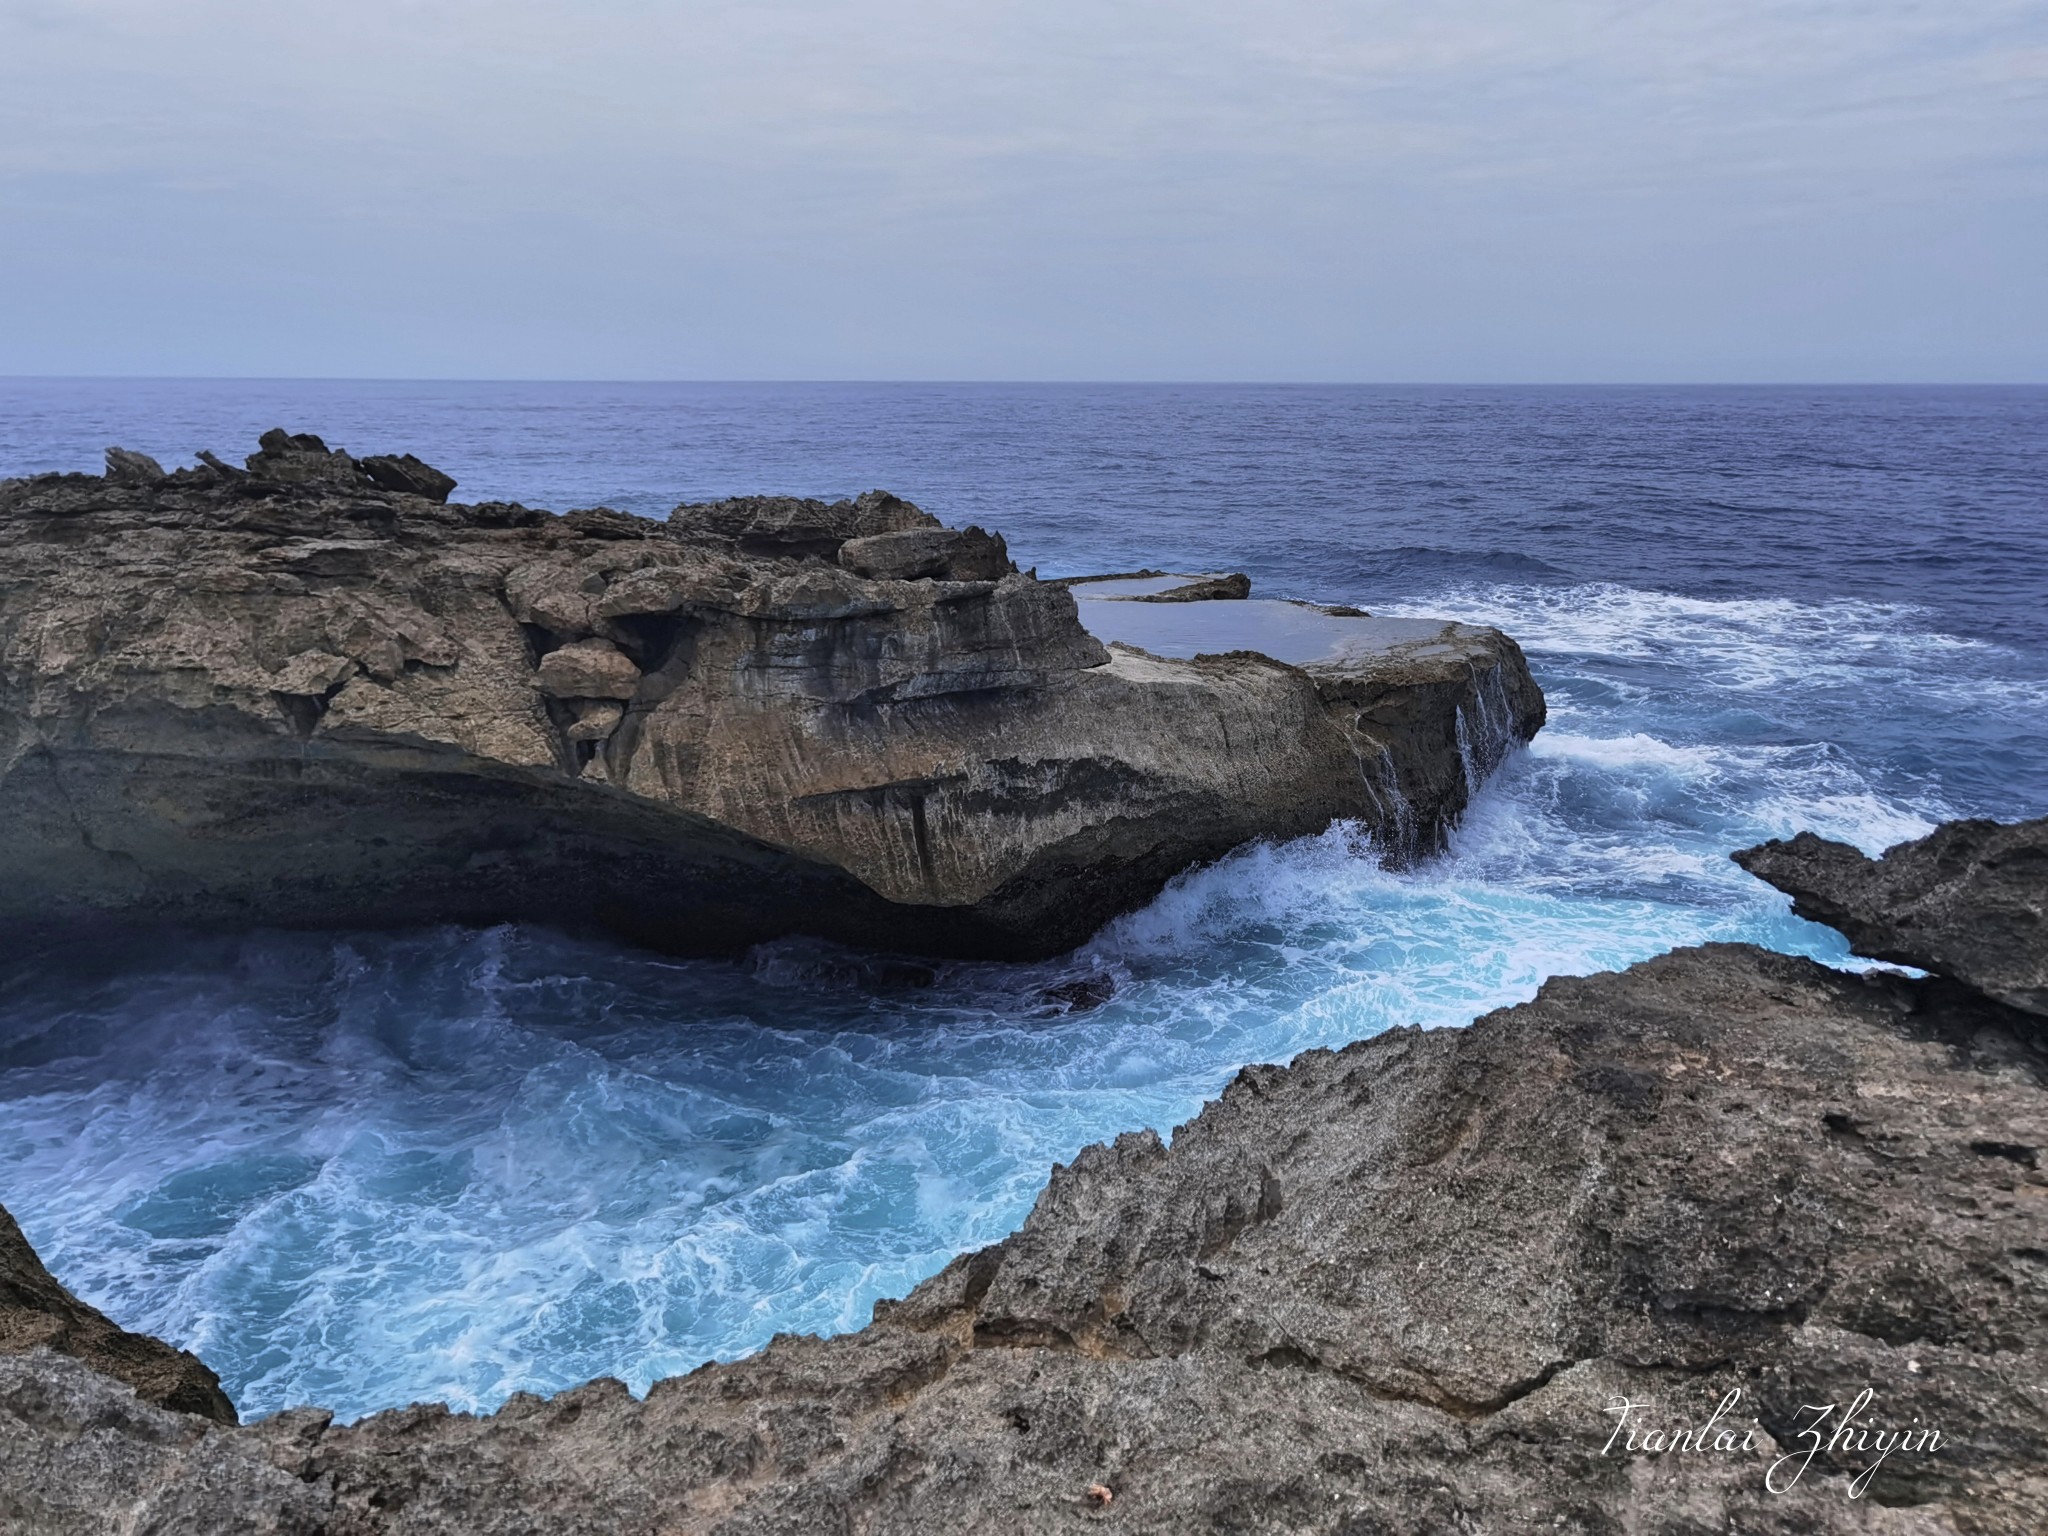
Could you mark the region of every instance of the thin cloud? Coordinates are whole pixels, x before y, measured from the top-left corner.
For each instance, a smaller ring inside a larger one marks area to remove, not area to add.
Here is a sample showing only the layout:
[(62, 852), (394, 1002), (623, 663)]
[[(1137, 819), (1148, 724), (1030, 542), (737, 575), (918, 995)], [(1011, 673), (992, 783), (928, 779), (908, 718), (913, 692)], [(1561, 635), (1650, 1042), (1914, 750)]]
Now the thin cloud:
[[(0, 371), (185, 371), (857, 376), (868, 370), (1162, 377), (1585, 377), (1594, 369), (1661, 377), (1807, 372), (1821, 358), (1837, 376), (2038, 377), (2048, 370), (2038, 269), (2048, 261), (2048, 18), (2036, 3), (1795, 0), (1345, 2), (790, 0), (714, 3), (365, 0), (330, 7), (233, 0), (0, 0)], [(1908, 356), (1872, 349), (1902, 305), (1932, 317)], [(127, 249), (149, 230), (146, 282)], [(180, 309), (238, 321), (196, 328)]]

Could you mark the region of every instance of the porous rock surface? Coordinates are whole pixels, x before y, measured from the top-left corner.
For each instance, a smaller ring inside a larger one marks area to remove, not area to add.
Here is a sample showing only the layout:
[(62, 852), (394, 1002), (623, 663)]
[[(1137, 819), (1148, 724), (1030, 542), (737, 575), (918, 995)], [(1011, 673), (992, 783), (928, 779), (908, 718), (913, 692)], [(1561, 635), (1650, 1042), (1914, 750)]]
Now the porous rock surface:
[(998, 534), (953, 528), (882, 491), (839, 503), (760, 497), (678, 507), (665, 524), (600, 508), (556, 516), (512, 504), (450, 505), (451, 479), (409, 455), (364, 458), (274, 430), (242, 469), (216, 458), (168, 475), (146, 454), (110, 450), (106, 475), (47, 475), (0, 486), (0, 925), (159, 919), (199, 924), (374, 925), (429, 920), (591, 922), (669, 949), (717, 952), (794, 930), (880, 947), (996, 956), (1058, 953), (1186, 868), (1253, 838), (1295, 836), (1355, 817), (1400, 853), (1430, 848), (1467, 800), (1471, 776), (1541, 724), (1543, 701), (1514, 642), (1493, 630), (1446, 624), (1440, 641), (1312, 671), (1246, 652), (1172, 661), (1093, 639), (1065, 588), (1016, 571)]
[[(1552, 980), (1535, 1001), (1446, 1032), (1408, 1030), (1246, 1071), (1167, 1146), (1148, 1131), (1087, 1149), (1053, 1179), (1017, 1235), (957, 1261), (858, 1333), (828, 1340), (782, 1336), (757, 1356), (658, 1384), (643, 1402), (605, 1380), (478, 1418), (420, 1406), (341, 1427), (308, 1410), (229, 1430), (138, 1403), (128, 1389), (48, 1352), (0, 1359), (0, 1514), (41, 1533), (96, 1531), (111, 1510), (132, 1530), (363, 1532), (1332, 1532), (2037, 1532), (2048, 1527), (2048, 1067), (2038, 1020), (1947, 978), (1845, 973), (1743, 945), (1683, 949), (1617, 974)], [(1615, 1435), (1624, 1399), (1640, 1432), (1719, 1428), (1697, 1448), (1654, 1453)], [(1834, 1431), (1867, 1389), (1857, 1431), (1921, 1433), (1885, 1456)]]
[(1773, 841), (1735, 855), (1745, 869), (1792, 895), (1796, 914), (1841, 930), (1857, 954), (1949, 975), (2018, 1009), (2048, 1017), (2048, 817), (2007, 826), (1985, 820), (1951, 821), (1924, 838), (1896, 846), (1875, 861), (1851, 846), (1804, 832), (1789, 840)]

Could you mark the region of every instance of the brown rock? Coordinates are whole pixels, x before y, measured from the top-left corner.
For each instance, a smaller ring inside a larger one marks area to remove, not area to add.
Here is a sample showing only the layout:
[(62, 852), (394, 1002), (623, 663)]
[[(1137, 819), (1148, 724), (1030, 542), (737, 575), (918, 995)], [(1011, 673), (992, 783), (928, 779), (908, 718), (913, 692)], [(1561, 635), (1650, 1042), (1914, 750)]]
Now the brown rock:
[[(395, 490), (316, 436), (269, 432), (246, 473), (219, 464), (145, 484), (49, 475), (0, 485), (0, 917), (14, 935), (62, 924), (159, 919), (201, 925), (533, 920), (601, 925), (663, 948), (722, 951), (795, 930), (874, 947), (985, 955), (1045, 955), (1071, 947), (1184, 869), (1254, 838), (1302, 835), (1354, 817), (1400, 857), (1435, 847), (1484, 769), (1541, 723), (1543, 702), (1513, 641), (1491, 629), (1422, 623), (1415, 636), (1302, 668), (1243, 651), (1184, 662), (1102, 643), (1083, 626), (1071, 592), (1011, 570), (996, 535), (955, 531), (885, 491), (839, 502), (751, 497), (679, 509), (665, 525), (600, 507), (557, 518), (509, 503), (462, 507)], [(616, 723), (587, 700), (635, 703)]]
[[(10, 1214), (0, 1208), (0, 1355), (18, 1355), (42, 1348), (73, 1357), (131, 1388), (145, 1403), (231, 1425), (238, 1421), (234, 1406), (222, 1390), (217, 1376), (195, 1357), (148, 1336), (127, 1332), (67, 1291), (41, 1263)], [(0, 1517), (7, 1513), (7, 1496), (0, 1492)]]
[(639, 669), (610, 641), (599, 637), (587, 637), (548, 653), (539, 664), (539, 687), (551, 697), (630, 700), (636, 692), (641, 676)]

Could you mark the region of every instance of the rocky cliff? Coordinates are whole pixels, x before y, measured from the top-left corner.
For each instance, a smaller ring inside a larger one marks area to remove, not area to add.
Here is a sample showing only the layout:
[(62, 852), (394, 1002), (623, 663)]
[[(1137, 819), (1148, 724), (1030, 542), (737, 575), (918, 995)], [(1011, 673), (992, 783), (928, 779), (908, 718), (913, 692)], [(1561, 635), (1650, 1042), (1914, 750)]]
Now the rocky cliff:
[[(1091, 1148), (1060, 1169), (1017, 1235), (956, 1262), (856, 1335), (781, 1339), (757, 1356), (659, 1384), (643, 1402), (605, 1381), (478, 1419), (417, 1407), (341, 1428), (310, 1410), (231, 1430), (154, 1407), (78, 1362), (44, 1351), (0, 1359), (0, 1519), (21, 1530), (392, 1532), (1399, 1532), (2036, 1532), (2048, 1528), (2048, 1067), (2040, 1019), (1955, 978), (1845, 973), (1744, 945), (1682, 950), (1621, 973), (1549, 982), (1537, 1000), (1447, 1032), (1399, 1031), (1280, 1067), (1250, 1067), (1168, 1146), (1147, 1131)], [(2039, 900), (2048, 820), (1937, 848), (1996, 846), (1996, 859), (1949, 858), (1942, 932), (1982, 930), (1984, 915)], [(1824, 879), (1833, 854), (1799, 841), (1771, 854), (1784, 884)], [(1928, 856), (1923, 843), (1882, 860), (1877, 877)], [(2040, 956), (1977, 954), (2004, 973)]]
[(760, 497), (679, 507), (664, 524), (597, 508), (560, 517), (510, 504), (449, 505), (452, 480), (411, 456), (356, 457), (277, 430), (241, 468), (215, 458), (171, 475), (140, 453), (110, 450), (106, 473), (0, 482), (0, 924), (138, 920), (353, 925), (520, 918), (592, 925), (675, 950), (722, 951), (793, 929), (880, 947), (995, 956), (1057, 953), (1185, 868), (1253, 838), (1291, 836), (1358, 818), (1400, 853), (1431, 847), (1465, 802), (1473, 777), (1541, 724), (1543, 703), (1514, 642), (1496, 631), (1444, 624), (1309, 668), (1243, 652), (1171, 659), (1095, 639), (1065, 588), (1016, 571), (998, 535), (955, 529), (880, 491), (839, 503)]

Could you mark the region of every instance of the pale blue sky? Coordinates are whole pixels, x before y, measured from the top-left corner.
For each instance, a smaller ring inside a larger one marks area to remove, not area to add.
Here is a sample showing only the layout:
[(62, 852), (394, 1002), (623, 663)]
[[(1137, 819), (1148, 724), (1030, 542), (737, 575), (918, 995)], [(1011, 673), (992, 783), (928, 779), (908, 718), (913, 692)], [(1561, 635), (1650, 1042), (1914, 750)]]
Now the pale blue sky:
[(521, 377), (1454, 380), (2048, 380), (2048, 7), (2039, 0), (1175, 0), (348, 0), (0, 0), (0, 372)]

